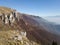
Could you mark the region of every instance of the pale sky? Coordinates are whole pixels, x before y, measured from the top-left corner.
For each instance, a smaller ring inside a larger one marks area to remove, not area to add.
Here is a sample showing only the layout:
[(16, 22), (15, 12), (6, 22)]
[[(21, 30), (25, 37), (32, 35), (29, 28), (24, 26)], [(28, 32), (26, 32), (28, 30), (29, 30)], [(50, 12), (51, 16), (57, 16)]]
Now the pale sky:
[(22, 13), (24, 13), (38, 16), (43, 16), (41, 17), (48, 16), (53, 16), (60, 15), (60, 0), (0, 0), (0, 6), (4, 6), (8, 7), (13, 8)]

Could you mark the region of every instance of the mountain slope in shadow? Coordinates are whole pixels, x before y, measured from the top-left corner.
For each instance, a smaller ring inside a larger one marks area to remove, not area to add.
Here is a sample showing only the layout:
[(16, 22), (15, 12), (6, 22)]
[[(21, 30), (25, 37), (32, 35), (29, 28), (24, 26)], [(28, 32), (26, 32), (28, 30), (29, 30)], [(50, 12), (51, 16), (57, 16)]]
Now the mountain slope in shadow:
[[(59, 38), (60, 38), (60, 36), (56, 34), (52, 33), (50, 31), (47, 31), (48, 30), (48, 28), (44, 28), (44, 26), (43, 26), (45, 23), (47, 24), (46, 22), (44, 23), (44, 22), (40, 23), (33, 18), (37, 18), (36, 16), (26, 15), (26, 14), (22, 14), (22, 17), (18, 23), (18, 24), (20, 27), (27, 31), (28, 34), (27, 35), (28, 38), (31, 40), (29, 37), (31, 35), (39, 42), (40, 41), (43, 45), (51, 45), (53, 41), (56, 41), (57, 43), (60, 44), (60, 39)], [(40, 18), (40, 22), (42, 18), (39, 17), (38, 18)], [(40, 24), (43, 24), (43, 25), (40, 25)], [(43, 23), (44, 23), (44, 24)], [(46, 26), (46, 25), (45, 25)], [(33, 40), (33, 39), (32, 40)]]

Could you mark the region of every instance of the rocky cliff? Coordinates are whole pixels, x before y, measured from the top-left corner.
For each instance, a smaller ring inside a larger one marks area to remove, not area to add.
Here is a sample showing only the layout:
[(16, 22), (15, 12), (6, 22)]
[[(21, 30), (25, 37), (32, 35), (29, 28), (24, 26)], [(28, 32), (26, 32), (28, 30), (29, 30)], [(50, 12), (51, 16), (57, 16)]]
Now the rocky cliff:
[[(19, 18), (17, 16), (17, 12), (18, 11), (14, 10), (4, 7), (0, 7), (0, 21), (1, 19), (3, 23), (6, 24), (10, 24), (14, 23), (15, 20)], [(5, 12), (6, 12), (6, 13), (5, 14)]]

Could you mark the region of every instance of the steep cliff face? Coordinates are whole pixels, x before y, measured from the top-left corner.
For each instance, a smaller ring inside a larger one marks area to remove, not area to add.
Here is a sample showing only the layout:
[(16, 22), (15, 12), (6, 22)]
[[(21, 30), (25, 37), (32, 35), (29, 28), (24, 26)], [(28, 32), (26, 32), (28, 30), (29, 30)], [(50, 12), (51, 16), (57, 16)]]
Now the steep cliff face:
[[(15, 20), (19, 18), (17, 17), (17, 12), (14, 10), (13, 11), (11, 10), (11, 12), (9, 12), (10, 10), (7, 10), (8, 8), (5, 9), (5, 8), (0, 7), (0, 12), (1, 14), (0, 14), (0, 20), (2, 20), (2, 21), (4, 24), (11, 24), (14, 23)], [(6, 13), (4, 11), (6, 10)], [(1, 10), (3, 10), (1, 11)], [(1, 8), (2, 8), (2, 9)], [(3, 12), (2, 11), (3, 11)], [(8, 11), (8, 12), (7, 11)]]

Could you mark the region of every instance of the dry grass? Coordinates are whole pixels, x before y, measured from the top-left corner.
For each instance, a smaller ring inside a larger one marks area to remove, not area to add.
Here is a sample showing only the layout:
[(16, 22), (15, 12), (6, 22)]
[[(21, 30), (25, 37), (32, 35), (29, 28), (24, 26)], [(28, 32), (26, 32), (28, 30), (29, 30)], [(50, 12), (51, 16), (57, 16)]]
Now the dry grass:
[(26, 39), (23, 39), (23, 44), (19, 41), (17, 40), (10, 39), (10, 37), (13, 35), (17, 35), (13, 33), (15, 30), (9, 30), (5, 31), (0, 31), (0, 45), (27, 45), (26, 43), (28, 43), (30, 45), (41, 45), (33, 41), (29, 41), (26, 37)]
[(0, 14), (5, 13), (3, 14), (8, 14), (14, 11), (10, 8), (5, 7), (1, 6), (0, 7)]
[[(8, 25), (4, 25), (1, 20), (0, 22), (0, 45), (26, 45), (30, 44), (28, 45), (41, 45), (39, 44), (38, 43), (28, 39), (27, 37), (25, 38), (23, 38), (23, 44), (21, 42), (21, 41), (10, 39), (10, 37), (17, 34), (18, 33), (20, 33), (16, 31), (19, 30), (20, 30), (20, 31), (24, 29), (20, 29), (19, 26), (17, 26), (16, 22), (14, 26), (15, 27), (12, 27)], [(33, 39), (34, 39), (32, 36), (30, 37)], [(16, 32), (15, 34), (13, 33)], [(18, 30), (18, 28), (19, 28), (19, 29)], [(28, 44), (27, 44), (27, 43), (28, 43)]]

